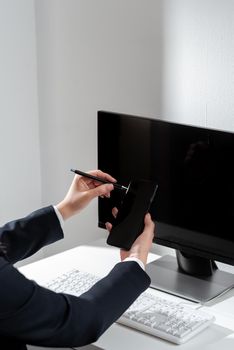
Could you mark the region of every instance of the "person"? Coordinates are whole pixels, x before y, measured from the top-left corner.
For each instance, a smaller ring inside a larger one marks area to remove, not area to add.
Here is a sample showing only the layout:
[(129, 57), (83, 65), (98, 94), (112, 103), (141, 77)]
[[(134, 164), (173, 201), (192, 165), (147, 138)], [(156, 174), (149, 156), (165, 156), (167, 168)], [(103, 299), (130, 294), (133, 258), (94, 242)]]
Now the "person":
[[(96, 341), (103, 332), (118, 319), (121, 315), (150, 284), (150, 279), (142, 267), (146, 264), (147, 256), (152, 243), (154, 228), (154, 224), (148, 213), (145, 217), (145, 224), (143, 232), (136, 240), (129, 251), (121, 251), (121, 261), (115, 265), (108, 275), (97, 282), (90, 290), (78, 297), (61, 293), (56, 293), (39, 285), (33, 281), (28, 279), (12, 265), (16, 262), (30, 256), (44, 246), (63, 238), (63, 222), (78, 213), (88, 205), (91, 200), (99, 196), (109, 197), (114, 184), (102, 184), (76, 174), (64, 199), (55, 206), (48, 206), (35, 211), (26, 217), (5, 224), (0, 230), (1, 253), (0, 258), (0, 349), (27, 349), (27, 344), (49, 347), (79, 347)], [(111, 182), (116, 180), (108, 174), (98, 170), (89, 173)], [(111, 224), (107, 223), (106, 227), (110, 230)]]

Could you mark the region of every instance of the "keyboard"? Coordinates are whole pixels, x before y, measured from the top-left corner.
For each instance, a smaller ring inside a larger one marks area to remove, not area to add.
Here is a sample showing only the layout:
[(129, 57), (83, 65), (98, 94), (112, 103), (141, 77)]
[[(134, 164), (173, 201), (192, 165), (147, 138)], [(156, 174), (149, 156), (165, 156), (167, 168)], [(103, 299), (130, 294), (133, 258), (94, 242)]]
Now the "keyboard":
[[(132, 328), (169, 341), (178, 344), (183, 344), (206, 328), (215, 321), (215, 317), (198, 309), (194, 309), (189, 303), (187, 306), (185, 301), (179, 302), (173, 300), (173, 301), (151, 294), (147, 290), (140, 295), (136, 300), (117, 321), (119, 323)], [(65, 293), (78, 296), (90, 289), (100, 278), (89, 273), (74, 269), (63, 274), (50, 281), (46, 285), (46, 287), (58, 293)]]

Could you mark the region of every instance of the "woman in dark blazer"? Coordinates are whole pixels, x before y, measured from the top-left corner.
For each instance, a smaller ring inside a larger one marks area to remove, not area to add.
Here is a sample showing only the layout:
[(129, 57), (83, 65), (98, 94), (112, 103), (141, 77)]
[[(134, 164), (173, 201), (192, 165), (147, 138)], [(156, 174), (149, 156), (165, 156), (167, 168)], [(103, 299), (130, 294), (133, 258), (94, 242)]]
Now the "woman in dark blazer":
[[(44, 246), (63, 238), (63, 221), (80, 212), (94, 198), (101, 196), (109, 196), (113, 188), (112, 184), (102, 184), (76, 175), (66, 196), (58, 205), (42, 208), (21, 219), (9, 222), (0, 229), (0, 349), (6, 350), (25, 349), (27, 344), (55, 347), (77, 347), (96, 341), (101, 334), (114, 322), (118, 319), (121, 315), (150, 284), (150, 280), (144, 269), (148, 253), (152, 243), (154, 225), (148, 213), (145, 218), (145, 227), (143, 232), (134, 243), (129, 252), (121, 252), (121, 262), (115, 265), (108, 275), (97, 283), (87, 292), (78, 297), (66, 294), (56, 293), (40, 286), (33, 281), (26, 278), (12, 265), (16, 262), (30, 256)], [(111, 182), (116, 180), (109, 175), (98, 170), (90, 173)]]

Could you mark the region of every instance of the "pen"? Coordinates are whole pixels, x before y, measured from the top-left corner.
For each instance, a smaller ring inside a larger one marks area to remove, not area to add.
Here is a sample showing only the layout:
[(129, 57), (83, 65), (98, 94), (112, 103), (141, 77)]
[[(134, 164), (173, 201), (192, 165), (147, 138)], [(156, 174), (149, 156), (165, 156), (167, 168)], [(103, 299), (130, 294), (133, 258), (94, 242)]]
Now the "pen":
[(124, 190), (126, 191), (128, 188), (124, 186), (117, 183), (116, 183), (109, 181), (103, 179), (90, 174), (84, 172), (76, 169), (69, 169), (73, 172), (80, 175), (100, 182), (106, 184), (108, 183), (113, 184), (113, 185), (115, 189)]

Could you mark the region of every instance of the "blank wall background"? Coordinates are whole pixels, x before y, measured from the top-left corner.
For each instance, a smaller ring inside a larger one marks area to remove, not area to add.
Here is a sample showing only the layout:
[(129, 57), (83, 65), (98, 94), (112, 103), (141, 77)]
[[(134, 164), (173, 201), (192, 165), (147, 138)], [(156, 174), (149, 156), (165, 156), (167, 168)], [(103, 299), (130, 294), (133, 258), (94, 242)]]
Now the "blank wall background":
[(234, 131), (234, 6), (234, 2), (230, 0), (162, 0), (162, 28), (161, 36), (162, 44), (162, 83), (161, 87), (162, 99), (161, 117), (183, 123)]
[[(0, 0), (0, 7), (0, 117), (0, 162), (1, 166), (0, 171), (0, 225), (8, 221), (25, 215), (41, 206), (41, 187), (39, 133), (37, 77), (36, 44), (34, 2), (30, 0), (19, 1), (15, 0)], [(41, 253), (36, 256), (41, 256)]]

